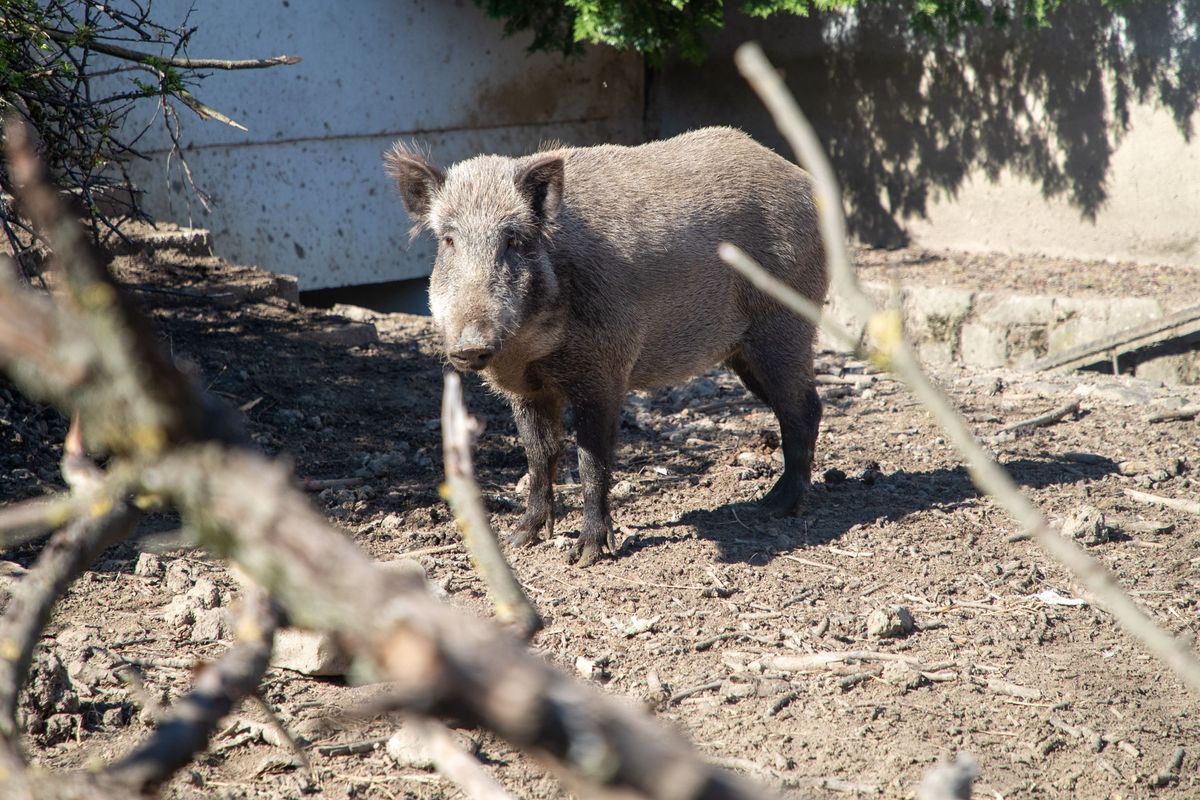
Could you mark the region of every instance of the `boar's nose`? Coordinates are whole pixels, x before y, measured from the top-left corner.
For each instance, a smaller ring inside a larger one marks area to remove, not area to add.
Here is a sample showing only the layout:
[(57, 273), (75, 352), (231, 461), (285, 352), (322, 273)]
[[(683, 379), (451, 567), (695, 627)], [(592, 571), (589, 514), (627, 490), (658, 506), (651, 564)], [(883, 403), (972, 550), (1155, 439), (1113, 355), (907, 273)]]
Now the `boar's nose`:
[(458, 340), (448, 352), (449, 359), (457, 369), (480, 370), (486, 367), (495, 354), (496, 348), (482, 333), (476, 324), (469, 324), (462, 332)]
[(478, 370), (485, 368), (495, 354), (494, 347), (479, 347), (467, 348), (457, 347), (448, 354), (451, 362), (457, 369)]

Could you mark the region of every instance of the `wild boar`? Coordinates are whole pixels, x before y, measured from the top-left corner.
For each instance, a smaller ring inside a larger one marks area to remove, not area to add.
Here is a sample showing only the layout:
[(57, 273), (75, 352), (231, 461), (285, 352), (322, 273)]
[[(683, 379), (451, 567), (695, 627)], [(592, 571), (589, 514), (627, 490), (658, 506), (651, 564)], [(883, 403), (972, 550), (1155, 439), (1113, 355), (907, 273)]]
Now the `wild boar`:
[(457, 370), (480, 372), (487, 384), (510, 401), (530, 469), (527, 508), (508, 540), (513, 546), (534, 542), (543, 528), (554, 534), (553, 485), (562, 448), (564, 403), (570, 403), (576, 430), (584, 508), (584, 525), (568, 559), (585, 566), (615, 547), (608, 500), (621, 405), (628, 392), (678, 383), (723, 362), (778, 416), (785, 469), (761, 502), (776, 514), (794, 514), (806, 496), (821, 412), (813, 374), (813, 328), (758, 291), (720, 261), (716, 249), (723, 240), (739, 245), (774, 275), (819, 305), (825, 297), (827, 282), (810, 175), (736, 129), (717, 126), (638, 146), (553, 147), (522, 158), (480, 155), (441, 171), (413, 148), (397, 143), (384, 158), (417, 234), (429, 228), (440, 241), (430, 283), (430, 309), (443, 335), (446, 357)]

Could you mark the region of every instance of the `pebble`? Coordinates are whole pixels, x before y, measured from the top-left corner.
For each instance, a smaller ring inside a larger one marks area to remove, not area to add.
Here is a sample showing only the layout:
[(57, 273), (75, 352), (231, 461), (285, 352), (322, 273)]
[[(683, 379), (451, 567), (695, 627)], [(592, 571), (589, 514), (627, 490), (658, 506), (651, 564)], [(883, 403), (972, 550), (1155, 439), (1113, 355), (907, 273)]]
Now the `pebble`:
[(227, 610), (220, 608), (211, 608), (195, 612), (194, 619), (195, 619), (190, 637), (192, 641), (205, 642), (219, 641), (230, 638), (230, 616)]
[(1087, 546), (1095, 546), (1109, 541), (1111, 537), (1103, 512), (1094, 506), (1090, 505), (1084, 505), (1076, 512), (1064, 520), (1061, 530), (1064, 535), (1072, 538)]
[(164, 572), (164, 567), (161, 558), (156, 555), (149, 553), (141, 553), (138, 557), (134, 569), (134, 574), (141, 577), (157, 578), (162, 576)]
[(312, 676), (340, 676), (345, 674), (350, 665), (350, 660), (329, 634), (291, 628), (287, 628), (278, 632), (275, 639), (272, 661), (273, 666)]
[(386, 753), (402, 768), (429, 770), (434, 769), (434, 764), (423, 739), (418, 732), (410, 726), (402, 726), (389, 738), (386, 744)]
[(182, 559), (177, 559), (168, 564), (165, 570), (165, 586), (168, 591), (174, 594), (181, 594), (191, 588), (193, 582), (192, 573), (192, 564)]
[(878, 608), (871, 612), (867, 619), (867, 635), (873, 638), (897, 638), (905, 636), (913, 631), (915, 623), (911, 612), (907, 607), (899, 605)]

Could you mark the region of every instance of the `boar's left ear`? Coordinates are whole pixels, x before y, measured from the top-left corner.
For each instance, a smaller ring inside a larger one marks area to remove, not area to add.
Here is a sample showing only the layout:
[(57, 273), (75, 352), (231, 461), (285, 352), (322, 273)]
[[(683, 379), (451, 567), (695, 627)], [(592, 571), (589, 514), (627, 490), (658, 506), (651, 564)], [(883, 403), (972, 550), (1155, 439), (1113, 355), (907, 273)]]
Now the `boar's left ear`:
[(384, 163), (387, 174), (396, 180), (405, 208), (415, 224), (414, 233), (427, 224), (430, 205), (433, 194), (441, 187), (444, 181), (444, 175), (414, 148), (398, 141), (384, 156)]
[(564, 162), (560, 155), (538, 155), (517, 171), (515, 181), (518, 190), (529, 202), (537, 221), (542, 223), (552, 219), (558, 210), (561, 203), (564, 181)]

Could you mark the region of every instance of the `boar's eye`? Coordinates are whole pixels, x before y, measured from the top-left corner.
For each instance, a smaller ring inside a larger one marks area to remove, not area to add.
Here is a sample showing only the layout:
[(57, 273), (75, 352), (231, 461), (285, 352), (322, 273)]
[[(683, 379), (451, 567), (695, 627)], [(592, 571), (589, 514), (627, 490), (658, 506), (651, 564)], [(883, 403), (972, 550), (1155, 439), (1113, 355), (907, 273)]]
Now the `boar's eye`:
[(517, 238), (514, 236), (509, 236), (506, 241), (506, 248), (509, 250), (514, 250), (517, 248), (519, 243)]
[(442, 243), (447, 247), (453, 247), (454, 243), (454, 237), (447, 235), (442, 238)]

